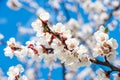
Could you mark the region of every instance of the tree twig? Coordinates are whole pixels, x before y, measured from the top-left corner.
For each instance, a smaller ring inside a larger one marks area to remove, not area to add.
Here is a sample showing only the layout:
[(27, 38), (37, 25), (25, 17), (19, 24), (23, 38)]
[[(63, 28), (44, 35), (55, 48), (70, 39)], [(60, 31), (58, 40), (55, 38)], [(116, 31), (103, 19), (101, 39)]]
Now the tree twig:
[(104, 66), (108, 67), (112, 70), (110, 71), (115, 71), (120, 72), (120, 68), (117, 67), (111, 64), (106, 58), (105, 56), (105, 61), (104, 62), (97, 59), (92, 59), (91, 57), (90, 61), (93, 63)]
[(52, 63), (49, 67), (48, 79), (49, 80), (51, 80), (52, 70), (53, 70), (52, 67)]
[(63, 80), (67, 80), (65, 78), (66, 73), (65, 70), (65, 64), (64, 63), (60, 64), (62, 65), (62, 68)]

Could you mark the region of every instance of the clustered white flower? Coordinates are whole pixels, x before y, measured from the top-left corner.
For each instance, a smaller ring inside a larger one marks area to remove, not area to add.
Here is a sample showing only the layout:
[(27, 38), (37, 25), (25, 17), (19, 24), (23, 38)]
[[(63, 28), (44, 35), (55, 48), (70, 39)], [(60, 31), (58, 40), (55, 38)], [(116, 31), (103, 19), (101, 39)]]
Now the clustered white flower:
[[(37, 34), (36, 37), (38, 38), (35, 40), (27, 41), (26, 44), (26, 46), (20, 45), (20, 44), (16, 42), (14, 38), (10, 38), (10, 39), (7, 43), (8, 46), (4, 49), (5, 53), (5, 55), (10, 57), (11, 59), (14, 55), (16, 56), (20, 59), (23, 59), (27, 57), (31, 57), (33, 59), (37, 61), (40, 61), (44, 59), (45, 62), (48, 63), (57, 59), (61, 60), (61, 62), (67, 64), (65, 65), (70, 67), (68, 68), (74, 69), (78, 68), (80, 66), (85, 66), (90, 65), (90, 61), (89, 60), (90, 56), (89, 56), (87, 47), (85, 47), (82, 43), (81, 45), (79, 39), (72, 36), (75, 34), (72, 34), (72, 29), (73, 28), (69, 29), (61, 23), (57, 23), (56, 25), (50, 26), (47, 23), (49, 19), (49, 13), (44, 13), (46, 12), (42, 13), (42, 17), (40, 14), (39, 19), (32, 23), (32, 26), (34, 30)], [(112, 38), (110, 40), (107, 31), (107, 29), (102, 26), (101, 26), (99, 30), (96, 32), (95, 32), (94, 36), (96, 40), (96, 46), (94, 49), (93, 57), (102, 56), (106, 56), (108, 61), (113, 61), (115, 58), (117, 54), (116, 48), (117, 50), (118, 45), (116, 40)], [(74, 28), (78, 28), (78, 25), (71, 24), (75, 26), (74, 27)], [(88, 29), (88, 32), (91, 32), (91, 29), (86, 28)], [(75, 22), (75, 20), (71, 20), (74, 22)]]
[[(84, 27), (80, 27), (78, 22), (76, 20), (72, 19), (70, 19), (66, 25), (62, 24), (63, 23), (58, 23), (55, 25), (50, 26), (48, 25), (48, 21), (50, 17), (50, 15), (48, 12), (44, 11), (39, 13), (38, 19), (34, 21), (31, 25), (32, 25), (33, 29), (36, 33), (36, 40), (27, 41), (26, 44), (26, 46), (21, 45), (17, 42), (16, 42), (14, 38), (10, 38), (8, 42), (7, 41), (7, 46), (4, 50), (5, 52), (5, 56), (10, 56), (8, 57), (13, 58), (14, 55), (20, 59), (22, 60), (28, 57), (32, 58), (33, 60), (38, 61), (44, 60), (46, 63), (50, 63), (53, 61), (57, 60), (57, 59), (61, 61), (61, 63), (64, 63), (66, 67), (73, 69), (77, 69), (81, 66), (89, 66), (90, 64), (90, 56), (88, 52), (88, 48), (83, 44), (81, 44), (79, 39), (87, 40), (86, 39), (88, 34), (92, 34), (93, 30), (93, 26), (92, 28), (91, 25), (88, 24), (82, 25)], [(116, 50), (118, 46), (118, 44), (116, 40), (112, 38), (109, 39), (109, 34), (108, 36), (107, 28), (104, 28), (102, 25), (99, 30), (96, 32), (95, 32), (94, 36), (96, 44), (94, 49), (93, 50), (94, 52), (92, 56), (96, 58), (96, 57), (101, 56), (106, 57), (109, 62), (110, 60), (110, 62), (114, 60), (117, 54), (117, 52)], [(88, 6), (88, 12), (92, 10), (98, 13), (101, 12), (99, 19), (97, 14), (97, 16), (94, 16), (96, 21), (96, 19), (103, 21), (108, 18), (108, 14), (105, 12), (103, 12), (104, 7), (100, 1), (96, 2), (91, 5), (89, 4), (93, 3), (89, 0), (84, 3), (83, 7), (84, 7), (86, 10)], [(22, 78), (26, 78), (23, 80), (27, 80), (28, 79), (23, 76), (24, 77), (19, 77), (21, 76), (20, 73), (22, 73), (21, 68), (18, 66), (14, 66), (10, 68), (8, 73), (9, 77), (9, 80), (13, 80), (17, 78), (21, 78), (19, 79), (22, 80)], [(97, 72), (102, 79), (100, 80), (108, 80), (104, 71), (100, 70), (97, 71)], [(99, 7), (98, 8), (94, 7), (96, 6), (99, 5)], [(33, 74), (32, 70), (31, 73), (32, 74)], [(35, 76), (31, 77), (34, 78), (34, 77)]]
[(10, 67), (8, 72), (7, 73), (8, 77), (9, 75), (8, 80), (28, 80), (26, 76), (25, 75), (21, 75), (21, 74), (24, 70), (22, 66), (23, 65), (18, 64), (20, 65), (14, 66), (12, 66)]
[(11, 59), (14, 55), (17, 56), (19, 58), (30, 57), (37, 61), (41, 61), (43, 59), (48, 63), (52, 61), (57, 59), (61, 60), (61, 62), (66, 64), (66, 66), (68, 66), (72, 68), (77, 69), (74, 67), (85, 66), (90, 64), (89, 57), (87, 53), (87, 49), (84, 45), (80, 45), (80, 43), (78, 39), (76, 38), (72, 38), (71, 30), (67, 29), (62, 23), (56, 23), (58, 24), (54, 25), (51, 27), (47, 24), (49, 17), (47, 11), (46, 13), (42, 13), (39, 17), (39, 19), (32, 23), (32, 26), (35, 31), (37, 34), (38, 39), (37, 40), (29, 41), (26, 42), (26, 46), (23, 46), (17, 43), (14, 38), (10, 38), (10, 39), (7, 43), (8, 46), (4, 49), (5, 53), (5, 55), (10, 57)]
[(4, 52), (5, 56), (10, 56), (8, 57), (13, 58), (14, 54), (15, 55), (19, 58), (22, 59), (26, 56), (27, 52), (26, 47), (25, 47), (21, 45), (17, 42), (16, 42), (14, 38), (10, 38), (8, 42), (7, 40), (7, 44), (8, 46), (4, 49), (5, 53)]
[[(71, 11), (76, 12), (78, 16), (77, 15), (78, 19), (80, 17), (79, 12), (79, 7), (83, 8), (88, 13), (88, 20), (90, 20), (90, 22), (86, 24), (78, 21), (74, 19), (70, 19), (65, 25), (61, 23), (57, 23), (56, 25), (49, 26), (48, 23), (49, 17), (50, 19), (50, 14), (43, 9), (44, 8), (39, 7), (37, 3), (32, 0), (24, 0), (21, 2), (25, 2), (29, 4), (29, 6), (34, 8), (39, 18), (32, 23), (33, 30), (36, 32), (36, 39), (34, 40), (28, 41), (26, 42), (26, 46), (21, 45), (17, 42), (16, 42), (14, 38), (10, 38), (8, 42), (7, 41), (7, 46), (4, 50), (5, 52), (5, 56), (10, 56), (8, 57), (13, 58), (14, 55), (21, 60), (23, 60), (28, 57), (29, 57), (36, 61), (40, 61), (44, 59), (45, 63), (50, 63), (53, 61), (58, 59), (68, 67), (72, 69), (76, 69), (81, 66), (85, 66), (90, 65), (89, 57), (90, 58), (91, 57), (89, 54), (89, 50), (93, 48), (94, 54), (93, 52), (92, 57), (96, 57), (101, 56), (106, 57), (109, 62), (113, 62), (117, 54), (116, 48), (117, 50), (118, 45), (117, 41), (114, 39), (109, 37), (107, 30), (107, 29), (102, 26), (100, 28), (97, 32), (95, 32), (94, 36), (89, 38), (88, 39), (90, 33), (91, 36), (94, 27), (96, 30), (98, 25), (104, 24), (105, 21), (110, 17), (108, 13), (109, 11), (110, 10), (115, 8), (119, 6), (119, 4), (118, 0), (103, 0), (105, 1), (99, 0), (75, 0), (77, 1), (72, 0), (68, 0), (67, 5), (65, 2), (64, 6), (67, 9)], [(23, 74), (23, 76), (19, 75), (23, 72), (23, 70), (20, 64), (16, 66), (11, 66), (8, 72), (9, 77), (8, 80), (12, 80), (16, 79), (21, 80), (27, 80), (27, 79)], [(57, 0), (49, 0), (49, 4), (56, 10), (58, 11), (58, 15), (57, 17), (58, 21), (64, 22), (67, 18), (61, 10), (58, 10), (62, 8), (61, 7), (60, 3), (64, 3), (64, 1)], [(16, 10), (26, 7), (19, 2), (19, 0), (8, 0), (7, 5), (10, 8)], [(109, 24), (108, 25), (109, 30), (113, 30), (117, 24), (117, 19), (119, 20), (120, 14), (120, 10), (118, 9), (119, 10), (115, 10), (112, 16), (118, 18), (114, 20)], [(100, 68), (97, 72), (98, 76), (96, 76), (102, 80), (109, 80), (109, 76), (107, 76), (106, 72), (101, 69)], [(30, 69), (26, 73), (28, 76), (34, 74), (34, 70)], [(119, 80), (120, 78), (120, 74), (115, 74), (114, 76), (114, 80)], [(74, 2), (76, 4), (78, 1), (78, 5), (72, 5), (68, 3), (70, 2)], [(30, 80), (31, 78), (31, 80), (35, 79), (35, 76), (30, 76), (28, 79)], [(83, 44), (81, 44), (81, 40), (83, 43), (85, 39), (85, 44), (89, 44), (87, 47)], [(4, 38), (4, 36), (0, 34), (0, 40)], [(24, 30), (20, 32), (29, 32)], [(95, 38), (94, 42), (92, 40)], [(31, 11), (28, 9), (27, 7), (28, 11)], [(28, 31), (31, 32), (33, 31)], [(89, 47), (91, 48), (86, 48)]]
[(106, 56), (109, 61), (114, 61), (115, 57), (116, 57), (117, 53), (116, 49), (118, 48), (118, 44), (116, 40), (112, 38), (109, 39), (109, 37), (107, 32), (107, 28), (104, 28), (102, 25), (99, 30), (94, 34), (96, 41), (96, 48), (95, 46), (93, 55), (94, 57), (101, 56)]

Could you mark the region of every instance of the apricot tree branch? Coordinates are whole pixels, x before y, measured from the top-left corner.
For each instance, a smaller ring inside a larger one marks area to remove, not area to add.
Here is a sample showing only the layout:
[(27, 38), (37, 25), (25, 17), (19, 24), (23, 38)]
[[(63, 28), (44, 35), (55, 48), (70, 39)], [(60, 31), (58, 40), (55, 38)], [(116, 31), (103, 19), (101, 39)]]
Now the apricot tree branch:
[(108, 67), (112, 70), (110, 71), (115, 71), (120, 72), (120, 68), (117, 67), (111, 64), (106, 58), (105, 56), (105, 61), (104, 62), (97, 59), (92, 59), (91, 57), (90, 61), (93, 63), (104, 66)]

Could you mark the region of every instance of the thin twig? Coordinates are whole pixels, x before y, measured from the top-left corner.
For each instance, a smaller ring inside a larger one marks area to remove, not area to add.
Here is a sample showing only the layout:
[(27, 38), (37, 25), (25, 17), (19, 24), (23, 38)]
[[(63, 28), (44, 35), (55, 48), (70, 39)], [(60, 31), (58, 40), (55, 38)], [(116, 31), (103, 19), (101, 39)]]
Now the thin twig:
[(60, 64), (62, 65), (62, 68), (63, 80), (67, 80), (65, 78), (66, 74), (65, 69), (65, 64), (64, 63)]
[(52, 70), (53, 70), (52, 67), (52, 63), (49, 67), (48, 79), (49, 80), (51, 80)]
[(110, 71), (115, 71), (120, 72), (120, 68), (117, 67), (113, 65), (105, 58), (105, 61), (104, 62), (97, 59), (90, 59), (91, 62), (96, 64), (108, 67), (112, 70)]

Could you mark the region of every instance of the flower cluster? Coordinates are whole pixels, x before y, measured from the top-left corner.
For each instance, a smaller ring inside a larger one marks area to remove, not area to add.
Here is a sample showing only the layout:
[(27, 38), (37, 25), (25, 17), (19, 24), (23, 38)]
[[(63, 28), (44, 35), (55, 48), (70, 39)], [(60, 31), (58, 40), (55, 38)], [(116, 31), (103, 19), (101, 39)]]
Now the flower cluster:
[(113, 61), (115, 58), (117, 54), (117, 51), (116, 50), (118, 46), (118, 44), (116, 40), (112, 38), (109, 39), (107, 28), (104, 28), (102, 25), (99, 30), (100, 31), (98, 31), (94, 34), (97, 44), (96, 42), (96, 47), (94, 49), (95, 52), (93, 54), (94, 57), (101, 56), (106, 56), (109, 61)]
[(40, 19), (32, 23), (33, 30), (34, 29), (37, 33), (37, 37), (41, 38), (36, 41), (36, 46), (37, 44), (40, 48), (41, 46), (41, 50), (39, 49), (42, 53), (40, 54), (40, 58), (42, 54), (44, 56), (42, 57), (46, 60), (44, 61), (50, 61), (56, 59), (60, 59), (61, 61), (62, 62), (69, 66), (76, 65), (76, 67), (82, 65), (80, 64), (84, 65), (88, 65), (89, 61), (88, 55), (86, 54), (87, 52), (87, 48), (85, 46), (81, 45), (79, 45), (80, 41), (75, 38), (72, 38), (71, 30), (67, 29), (62, 23), (57, 23), (57, 24), (50, 27), (49, 26), (47, 23), (47, 20), (44, 21), (41, 17), (39, 17)]
[(7, 43), (8, 46), (4, 49), (5, 53), (5, 55), (10, 57), (11, 58), (15, 55), (19, 58), (25, 58), (27, 56), (32, 58), (37, 61), (41, 61), (43, 59), (48, 63), (57, 59), (61, 60), (61, 62), (67, 64), (65, 65), (75, 69), (77, 69), (73, 67), (85, 66), (90, 64), (89, 57), (87, 53), (87, 49), (84, 45), (80, 45), (80, 41), (76, 38), (72, 38), (71, 30), (67, 29), (62, 23), (57, 23), (57, 24), (50, 27), (47, 23), (49, 18), (49, 14), (46, 12), (44, 13), (42, 13), (39, 17), (39, 19), (32, 23), (32, 26), (35, 31), (36, 31), (37, 35), (36, 34), (37, 39), (32, 41), (28, 41), (26, 42), (26, 46), (23, 46), (17, 43), (14, 38), (11, 38)]
[(8, 72), (7, 73), (8, 77), (9, 75), (8, 80), (28, 80), (26, 76), (24, 75), (21, 76), (21, 74), (24, 70), (22, 66), (20, 65), (16, 65), (18, 66), (12, 66), (10, 67)]
[[(21, 43), (16, 42), (14, 38), (10, 38), (8, 42), (7, 40), (7, 47), (3, 50), (5, 51), (4, 55), (13, 58), (13, 56), (15, 56), (20, 60), (25, 62), (27, 66), (26, 74), (29, 80), (33, 80), (37, 79), (37, 69), (34, 64), (35, 69), (34, 67), (30, 65), (35, 63), (34, 62), (34, 61), (38, 61), (38, 63), (43, 60), (47, 63), (53, 66), (52, 62), (53, 63), (56, 63), (56, 60), (61, 61), (63, 68), (65, 63), (65, 67), (69, 68), (73, 71), (77, 71), (75, 70), (79, 68), (78, 67), (90, 65), (90, 63), (93, 63), (103, 65), (110, 68), (111, 69), (110, 73), (101, 69), (98, 69), (97, 73), (98, 75), (95, 79), (95, 72), (94, 75), (94, 80), (98, 80), (97, 78), (99, 78), (101, 80), (109, 80), (112, 71), (116, 71), (120, 72), (120, 68), (117, 68), (119, 64), (119, 60), (115, 62), (111, 62), (115, 60), (117, 53), (116, 48), (117, 50), (118, 45), (117, 41), (113, 38), (109, 38), (108, 32), (108, 28), (113, 31), (118, 24), (120, 16), (120, 4), (119, 0), (49, 0), (44, 2), (48, 2), (47, 4), (51, 9), (49, 14), (46, 10), (39, 6), (40, 5), (36, 2), (38, 1), (30, 0), (8, 0), (7, 2), (7, 6), (12, 9), (14, 10), (18, 10), (22, 8), (23, 8), (28, 11), (37, 15), (38, 15), (38, 19), (31, 23), (32, 29), (19, 27), (19, 31), (23, 34), (27, 33), (34, 34), (34, 30), (37, 34), (33, 40), (27, 41), (25, 46), (20, 44)], [(27, 80), (27, 78), (23, 76), (19, 75), (23, 72), (23, 70), (20, 65), (16, 65), (18, 66), (12, 66), (9, 70), (8, 72), (9, 78), (7, 79), (12, 80)], [(92, 69), (87, 69), (88, 67), (84, 70), (77, 76), (80, 80), (84, 78), (87, 74), (92, 73), (88, 76), (93, 76), (92, 71)], [(76, 72), (72, 72), (66, 75), (65, 74), (66, 79), (71, 79), (71, 78), (76, 76)], [(4, 36), (0, 33), (0, 44), (6, 44), (3, 40)], [(69, 11), (75, 13), (77, 19), (71, 19), (71, 12), (69, 15)], [(114, 76), (114, 80), (119, 80), (120, 78), (120, 73), (113, 75)], [(104, 61), (98, 60), (97, 56), (102, 56), (104, 59)], [(107, 29), (102, 26), (101, 26), (99, 30), (98, 29), (99, 25), (106, 25), (107, 22)], [(65, 24), (59, 23), (58, 23), (54, 25), (51, 23), (55, 23), (58, 21), (62, 22)], [(52, 16), (52, 18), (50, 22), (49, 23), (50, 14), (55, 16), (56, 17)], [(86, 19), (85, 17), (84, 19), (82, 15), (87, 15)], [(83, 8), (84, 12), (82, 14), (81, 11)], [(0, 79), (5, 79), (0, 76)], [(110, 20), (112, 17), (112, 21)], [(87, 24), (86, 22), (87, 19)]]
[(27, 52), (25, 51), (27, 51), (25, 47), (21, 45), (17, 42), (16, 42), (14, 38), (10, 38), (8, 42), (7, 40), (7, 44), (8, 46), (4, 49), (5, 53), (4, 52), (5, 56), (10, 56), (8, 57), (13, 58), (14, 54), (15, 55), (20, 59), (24, 58), (26, 56)]

